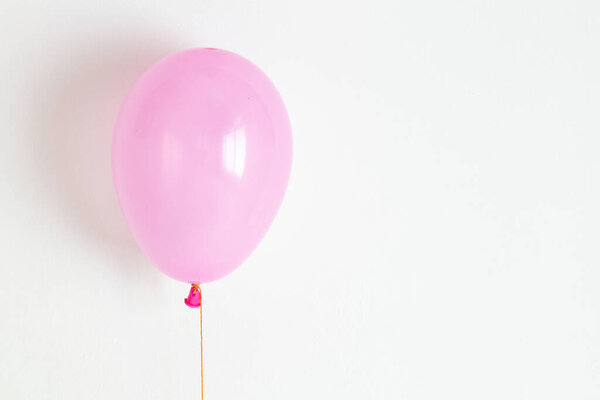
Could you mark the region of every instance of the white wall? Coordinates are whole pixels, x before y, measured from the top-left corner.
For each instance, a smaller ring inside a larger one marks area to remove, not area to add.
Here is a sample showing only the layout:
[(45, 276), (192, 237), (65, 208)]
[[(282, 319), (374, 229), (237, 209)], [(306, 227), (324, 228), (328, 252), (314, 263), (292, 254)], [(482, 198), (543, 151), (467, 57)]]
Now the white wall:
[(593, 1), (174, 1), (5, 1), (0, 2), (0, 194), (0, 398), (8, 399), (199, 399), (199, 351), (198, 314), (181, 303), (189, 288), (162, 275), (144, 258), (129, 235), (115, 200), (109, 166), (111, 130), (120, 102), (135, 78), (154, 61), (170, 52), (201, 46), (226, 48), (251, 59), (270, 75), (286, 101), (294, 128), (295, 160), (288, 193), (277, 220), (262, 244), (239, 270), (219, 282), (205, 286), (205, 398), (210, 399), (600, 399), (600, 211), (600, 117), (600, 4)]

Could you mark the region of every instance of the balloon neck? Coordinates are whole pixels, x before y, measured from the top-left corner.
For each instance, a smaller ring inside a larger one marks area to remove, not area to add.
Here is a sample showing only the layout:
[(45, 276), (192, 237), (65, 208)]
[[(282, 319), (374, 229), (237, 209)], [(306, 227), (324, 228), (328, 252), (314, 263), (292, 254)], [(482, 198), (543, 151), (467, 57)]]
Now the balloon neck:
[(190, 291), (187, 298), (184, 301), (186, 305), (192, 308), (197, 308), (201, 307), (202, 303), (202, 296), (200, 287), (196, 284), (192, 284)]

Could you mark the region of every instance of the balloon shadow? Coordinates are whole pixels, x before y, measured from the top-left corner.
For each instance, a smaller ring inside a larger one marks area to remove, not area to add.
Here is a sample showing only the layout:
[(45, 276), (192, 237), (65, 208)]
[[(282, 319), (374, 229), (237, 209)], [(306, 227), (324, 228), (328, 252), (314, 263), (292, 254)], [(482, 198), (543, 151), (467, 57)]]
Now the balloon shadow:
[(32, 147), (35, 170), (44, 193), (48, 194), (57, 212), (62, 213), (66, 224), (93, 245), (103, 246), (102, 251), (110, 252), (109, 257), (118, 260), (119, 274), (135, 274), (132, 266), (141, 262), (143, 256), (127, 227), (118, 205), (112, 179), (111, 162), (111, 143), (113, 127), (120, 106), (127, 92), (141, 73), (157, 60), (174, 51), (177, 47), (167, 44), (164, 38), (151, 37), (123, 32), (123, 36), (114, 33), (109, 37), (79, 38), (77, 43), (64, 43), (70, 50), (63, 52), (64, 59), (55, 61), (41, 81), (36, 96), (33, 112), (34, 143)]

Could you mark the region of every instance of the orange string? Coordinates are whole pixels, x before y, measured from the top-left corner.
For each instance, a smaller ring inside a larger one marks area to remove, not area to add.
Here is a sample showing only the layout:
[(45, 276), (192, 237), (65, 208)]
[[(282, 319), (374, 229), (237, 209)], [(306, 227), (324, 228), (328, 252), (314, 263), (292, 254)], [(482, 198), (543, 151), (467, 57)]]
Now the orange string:
[(200, 327), (201, 347), (201, 400), (203, 400), (203, 338), (202, 319), (203, 321), (202, 312), (202, 304), (200, 304)]
[(202, 293), (200, 287), (196, 284), (192, 284), (193, 287), (197, 288), (200, 293), (200, 308), (199, 306), (200, 312), (200, 335), (201, 355), (200, 353), (201, 363), (201, 399), (203, 400), (203, 320)]

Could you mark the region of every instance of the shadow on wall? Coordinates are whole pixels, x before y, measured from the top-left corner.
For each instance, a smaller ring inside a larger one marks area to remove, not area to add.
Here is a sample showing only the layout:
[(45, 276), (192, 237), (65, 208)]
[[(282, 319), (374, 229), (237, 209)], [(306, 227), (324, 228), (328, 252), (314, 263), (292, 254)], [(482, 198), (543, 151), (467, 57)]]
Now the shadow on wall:
[(157, 41), (148, 37), (132, 38), (131, 32), (96, 40), (87, 39), (81, 46), (65, 44), (65, 51), (56, 57), (48, 67), (47, 75), (41, 78), (33, 110), (34, 142), (32, 147), (35, 169), (39, 174), (38, 182), (43, 192), (48, 193), (59, 212), (64, 215), (66, 224), (89, 239), (92, 245), (99, 245), (114, 259), (124, 260), (118, 262), (119, 273), (134, 273), (130, 268), (127, 272), (121, 269), (141, 260), (142, 255), (126, 225), (118, 204), (112, 180), (110, 156), (112, 133), (118, 110), (126, 94), (137, 78), (154, 62), (179, 48), (167, 45), (164, 39)]

